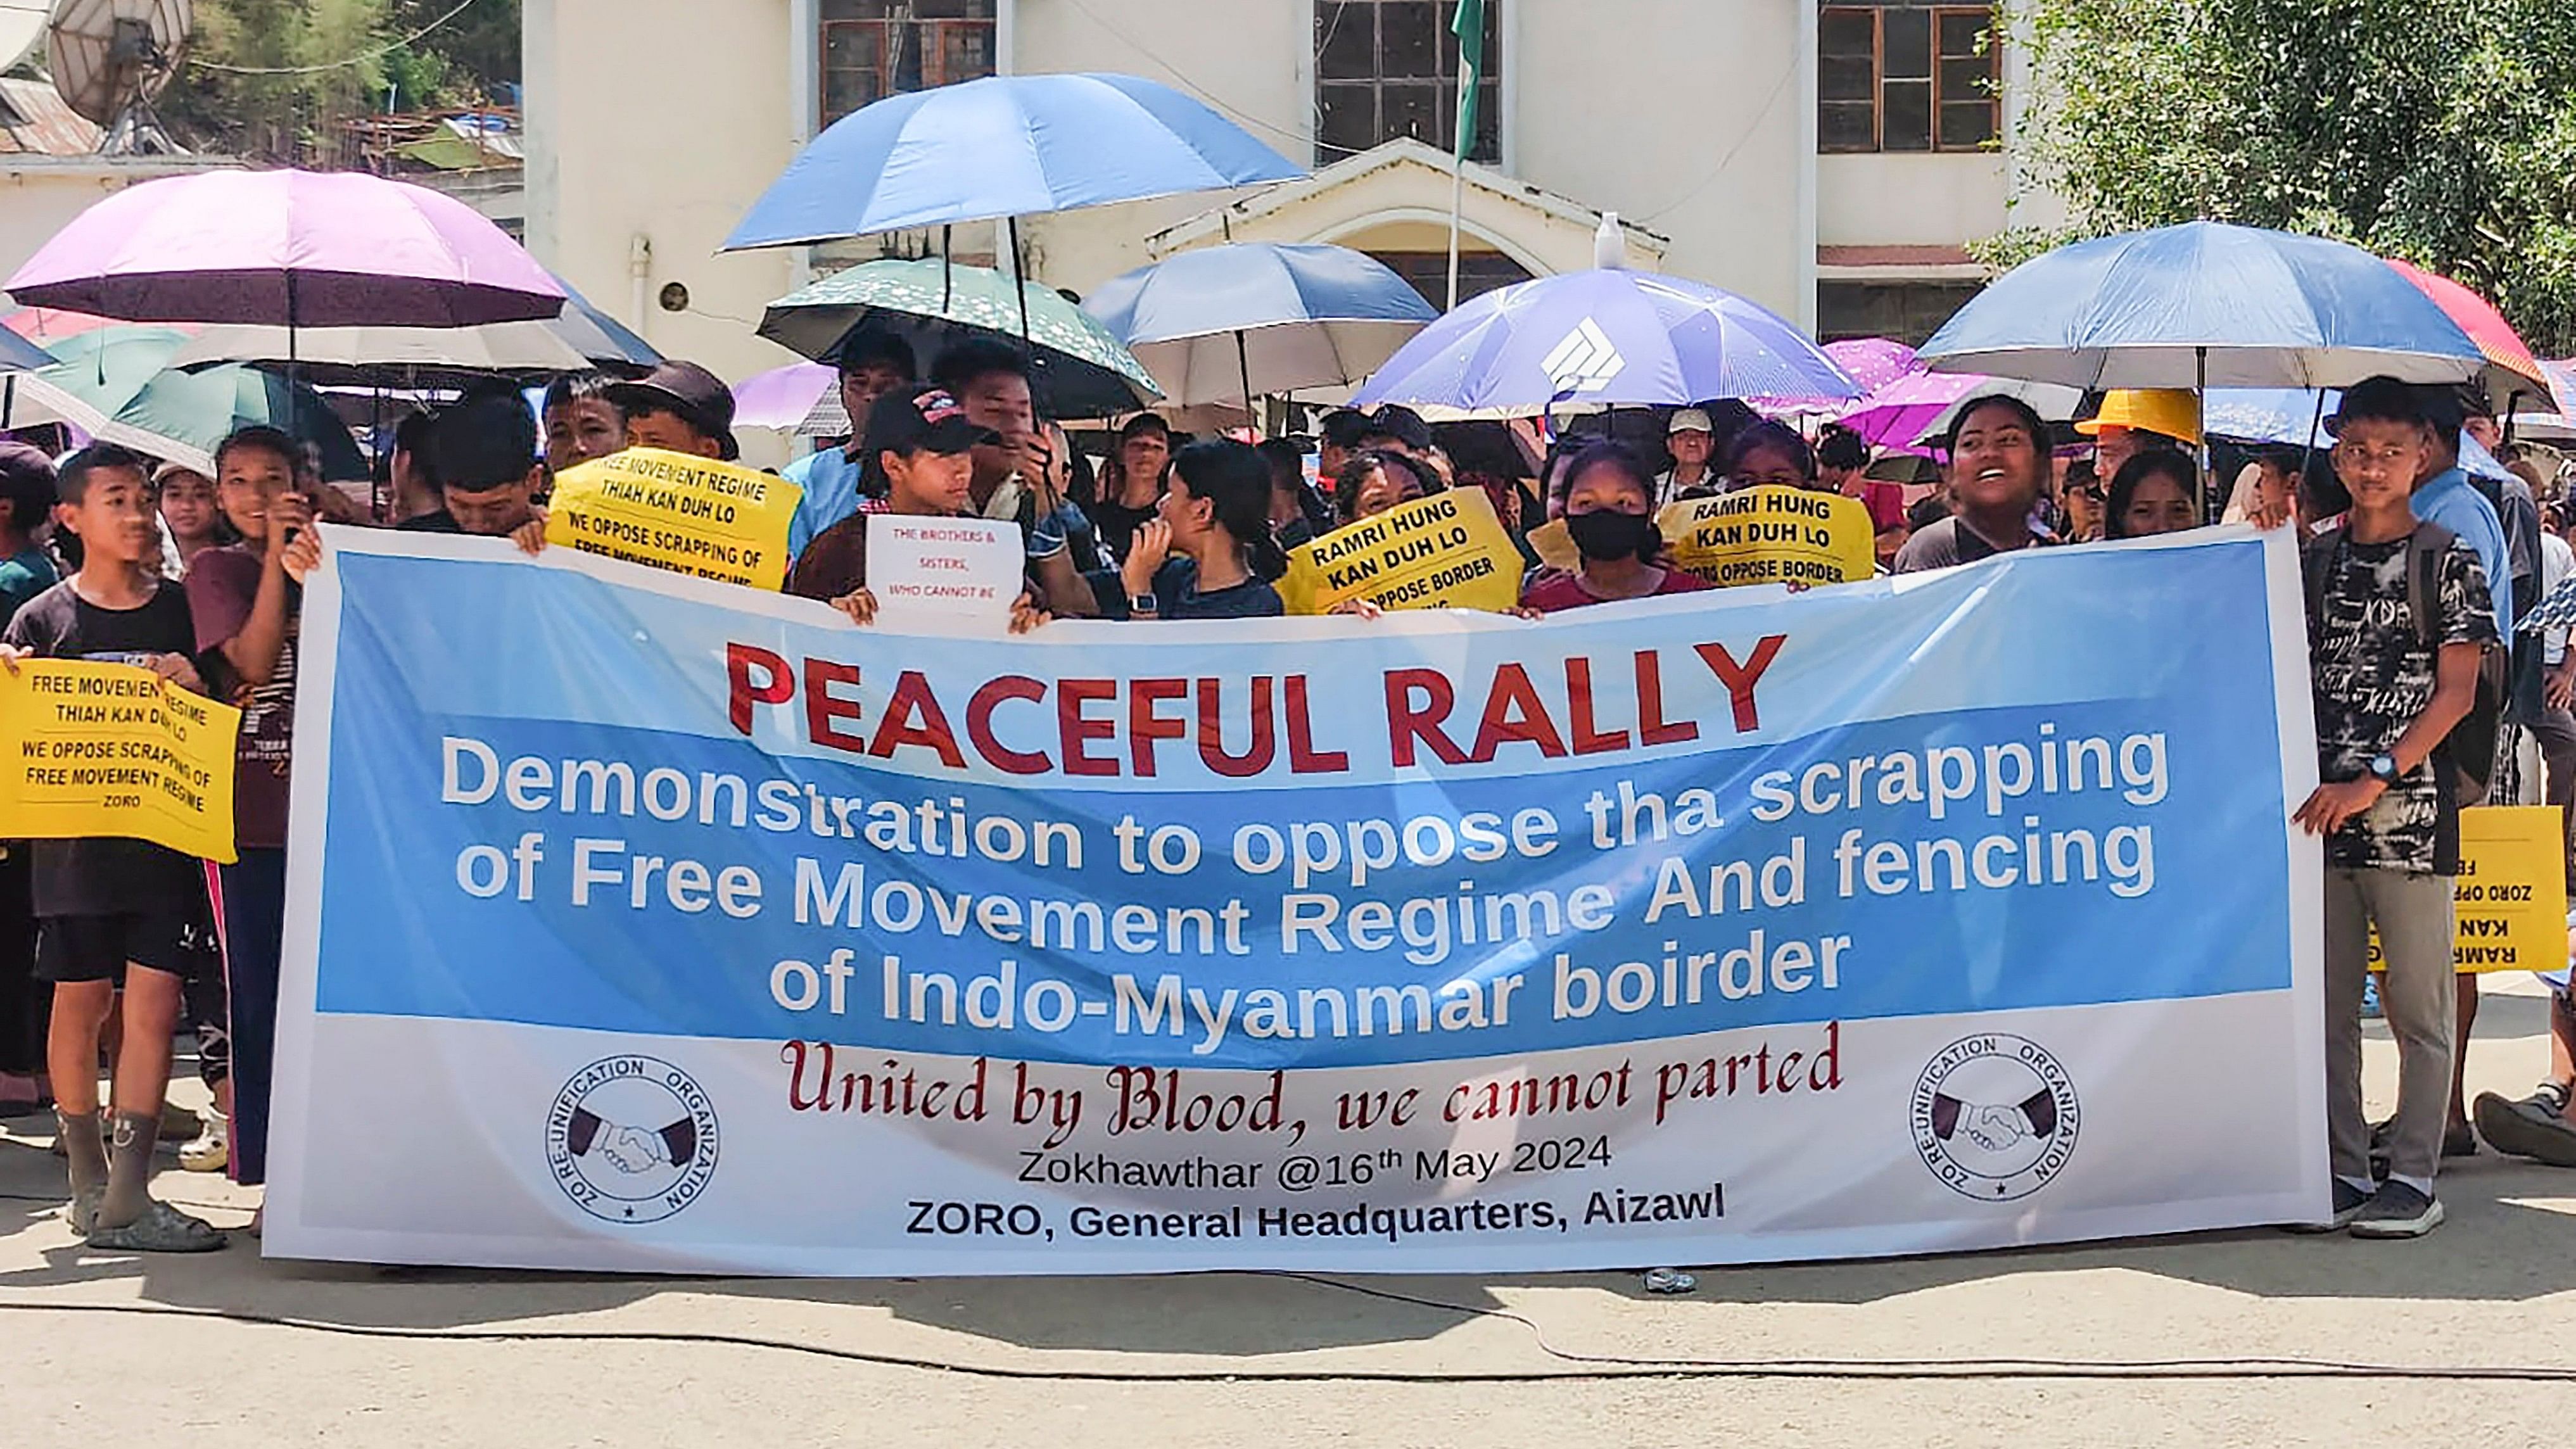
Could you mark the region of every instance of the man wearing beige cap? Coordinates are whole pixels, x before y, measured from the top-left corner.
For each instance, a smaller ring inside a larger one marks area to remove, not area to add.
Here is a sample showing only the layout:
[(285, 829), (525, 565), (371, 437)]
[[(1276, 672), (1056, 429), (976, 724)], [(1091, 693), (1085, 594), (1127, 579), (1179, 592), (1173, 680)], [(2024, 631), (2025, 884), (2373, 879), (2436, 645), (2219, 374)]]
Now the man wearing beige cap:
[(1720, 491), (1721, 485), (1708, 466), (1714, 450), (1714, 426), (1709, 414), (1701, 408), (1683, 408), (1674, 413), (1668, 426), (1667, 450), (1674, 460), (1674, 467), (1657, 478), (1656, 503), (1657, 508), (1682, 498)]

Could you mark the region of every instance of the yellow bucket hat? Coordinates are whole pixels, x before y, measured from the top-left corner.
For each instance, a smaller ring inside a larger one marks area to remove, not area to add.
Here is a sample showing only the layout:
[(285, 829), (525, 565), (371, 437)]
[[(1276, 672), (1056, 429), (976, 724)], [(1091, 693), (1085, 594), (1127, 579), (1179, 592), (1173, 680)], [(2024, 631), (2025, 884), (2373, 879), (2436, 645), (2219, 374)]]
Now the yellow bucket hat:
[(2106, 426), (2144, 430), (2196, 445), (2200, 441), (2198, 407), (2193, 393), (2187, 389), (2121, 389), (2105, 392), (2098, 416), (2075, 424), (2078, 433), (2095, 437)]

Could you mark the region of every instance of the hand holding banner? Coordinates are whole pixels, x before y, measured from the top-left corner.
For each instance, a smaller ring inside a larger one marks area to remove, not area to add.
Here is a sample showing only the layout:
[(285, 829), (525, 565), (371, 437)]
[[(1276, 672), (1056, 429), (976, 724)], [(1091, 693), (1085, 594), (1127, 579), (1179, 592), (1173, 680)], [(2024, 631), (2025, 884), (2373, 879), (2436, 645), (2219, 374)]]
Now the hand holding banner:
[(558, 478), (545, 533), (548, 543), (773, 592), (781, 586), (789, 559), (787, 528), (802, 494), (797, 484), (747, 467), (658, 449), (633, 448), (566, 470)]
[(12, 766), (0, 779), (0, 818), (12, 838), (125, 837), (152, 841), (183, 853), (225, 863), (234, 862), (234, 752), (241, 711), (180, 689), (137, 665), (29, 658), (0, 673), (0, 746)]
[(1523, 565), (1517, 550), (1482, 489), (1461, 488), (1430, 495), (1336, 530), (1295, 549), (1280, 587), (1289, 614), (1322, 614), (1351, 599), (1365, 598), (1386, 610), (1450, 607), (1507, 611), (1518, 602)]

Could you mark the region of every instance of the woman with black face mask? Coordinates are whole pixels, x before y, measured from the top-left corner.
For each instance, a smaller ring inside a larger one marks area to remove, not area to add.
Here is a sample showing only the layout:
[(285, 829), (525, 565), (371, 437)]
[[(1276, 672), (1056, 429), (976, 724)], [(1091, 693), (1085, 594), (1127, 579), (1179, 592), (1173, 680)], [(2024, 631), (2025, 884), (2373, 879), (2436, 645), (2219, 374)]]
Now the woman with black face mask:
[(1568, 463), (1562, 515), (1582, 560), (1577, 571), (1536, 579), (1523, 591), (1522, 609), (1545, 614), (1605, 602), (1708, 589), (1712, 586), (1696, 576), (1658, 562), (1663, 542), (1652, 517), (1655, 483), (1639, 458), (1623, 444), (1604, 442), (1585, 448)]

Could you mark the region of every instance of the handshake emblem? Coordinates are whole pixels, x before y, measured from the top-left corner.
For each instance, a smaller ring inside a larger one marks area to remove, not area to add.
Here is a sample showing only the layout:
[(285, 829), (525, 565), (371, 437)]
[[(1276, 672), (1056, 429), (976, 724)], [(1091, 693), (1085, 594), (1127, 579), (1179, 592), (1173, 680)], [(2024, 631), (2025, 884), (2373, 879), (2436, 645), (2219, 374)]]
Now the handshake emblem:
[(584, 1109), (576, 1109), (567, 1137), (569, 1147), (576, 1157), (603, 1159), (618, 1172), (634, 1177), (656, 1170), (687, 1166), (695, 1154), (696, 1136), (693, 1122), (685, 1117), (665, 1127), (651, 1128), (614, 1123)]
[(1945, 1094), (1934, 1097), (1932, 1121), (1936, 1137), (1945, 1142), (1961, 1136), (1988, 1153), (2003, 1153), (2035, 1139), (2045, 1139), (2055, 1132), (2057, 1121), (2054, 1099), (2045, 1090), (2023, 1101), (2001, 1105), (1969, 1103)]

